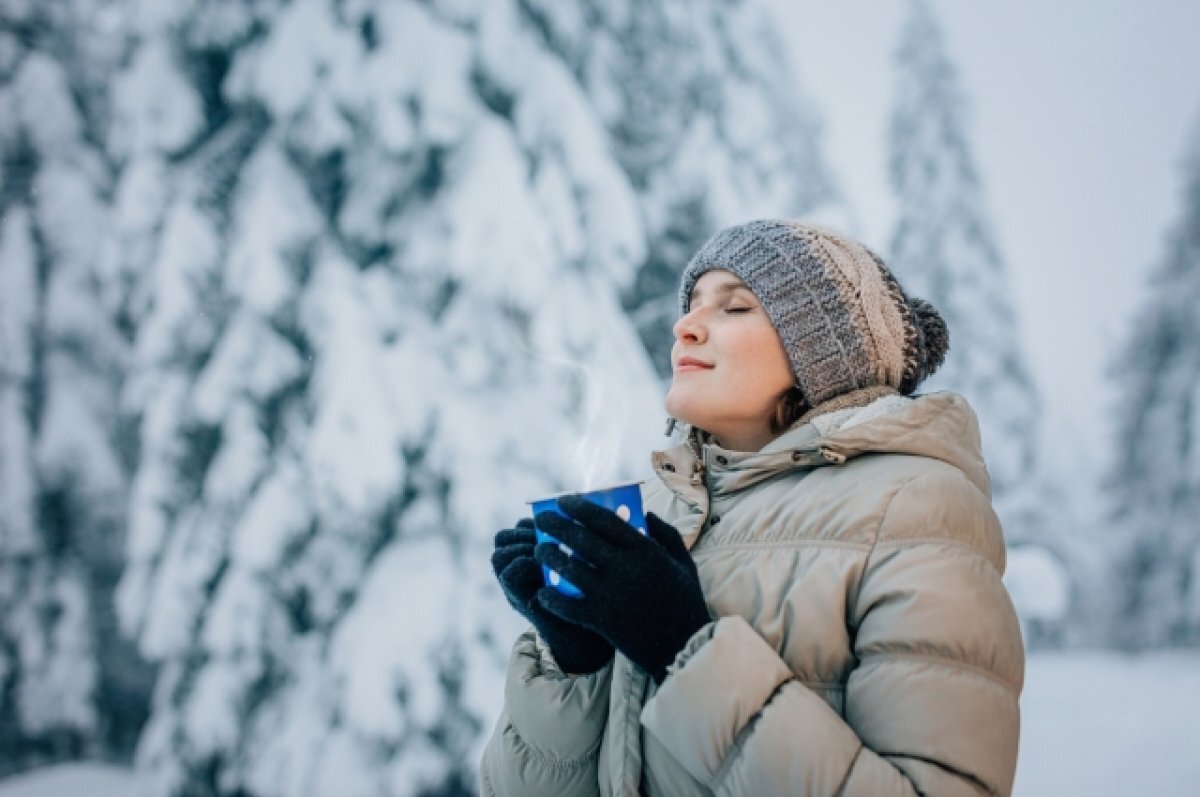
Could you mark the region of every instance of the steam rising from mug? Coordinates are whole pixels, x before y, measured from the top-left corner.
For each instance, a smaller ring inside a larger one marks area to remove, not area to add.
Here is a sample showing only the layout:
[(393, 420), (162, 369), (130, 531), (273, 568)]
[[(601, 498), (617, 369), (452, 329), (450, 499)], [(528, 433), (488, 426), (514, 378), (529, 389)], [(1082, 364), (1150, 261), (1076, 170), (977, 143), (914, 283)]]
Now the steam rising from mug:
[(628, 398), (613, 375), (594, 368), (574, 365), (581, 383), (581, 391), (584, 397), (582, 412), (583, 434), (574, 450), (574, 463), (578, 471), (580, 489), (587, 491), (610, 485), (617, 481), (618, 460), (628, 413)]
[(558, 368), (558, 377), (568, 385), (568, 393), (574, 400), (576, 431), (568, 440), (555, 441), (572, 451), (569, 463), (576, 472), (563, 474), (563, 484), (577, 490), (585, 491), (608, 486), (619, 480), (619, 459), (629, 419), (630, 400), (626, 390), (619, 380), (620, 369), (614, 366), (606, 368), (585, 365), (578, 361), (553, 354), (532, 344), (528, 338), (513, 333), (509, 340), (514, 347), (530, 357)]

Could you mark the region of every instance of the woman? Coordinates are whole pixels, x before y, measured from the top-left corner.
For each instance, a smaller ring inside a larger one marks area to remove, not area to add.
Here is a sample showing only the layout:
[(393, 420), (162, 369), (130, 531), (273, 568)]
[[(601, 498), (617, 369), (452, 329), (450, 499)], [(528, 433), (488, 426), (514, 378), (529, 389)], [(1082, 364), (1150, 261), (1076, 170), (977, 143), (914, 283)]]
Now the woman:
[[(824, 228), (784, 221), (757, 221), (722, 230), (702, 247), (683, 272), (668, 412), (688, 425), (685, 443), (651, 457), (659, 479), (647, 491), (649, 537), (641, 536), (615, 515), (578, 498), (560, 501), (569, 518), (541, 514), (537, 522), (580, 554), (572, 559), (551, 543), (535, 546), (529, 519), (497, 534), (493, 565), (510, 603), (534, 625), (514, 646), (507, 679), (504, 710), (483, 756), (481, 779), (483, 795), (650, 795), (1008, 795), (1014, 779), (1024, 658), (1018, 622), (1001, 580), (1006, 550), (992, 506), (975, 415), (962, 397), (949, 393), (911, 395), (944, 359), (949, 339), (941, 316), (922, 300), (907, 298), (882, 262), (862, 246)], [(576, 600), (542, 586), (540, 571), (544, 563), (585, 592)]]

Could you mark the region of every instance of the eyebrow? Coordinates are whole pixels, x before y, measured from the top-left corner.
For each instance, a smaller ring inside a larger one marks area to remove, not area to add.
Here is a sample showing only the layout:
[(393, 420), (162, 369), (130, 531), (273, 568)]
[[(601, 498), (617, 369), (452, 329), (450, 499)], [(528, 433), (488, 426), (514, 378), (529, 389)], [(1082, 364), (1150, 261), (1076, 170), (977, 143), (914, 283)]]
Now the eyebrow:
[[(713, 289), (713, 293), (718, 295), (727, 294), (739, 289), (750, 290), (746, 284), (740, 281), (725, 281), (720, 283)], [(704, 296), (705, 292), (699, 288), (693, 288), (689, 298), (689, 304)]]

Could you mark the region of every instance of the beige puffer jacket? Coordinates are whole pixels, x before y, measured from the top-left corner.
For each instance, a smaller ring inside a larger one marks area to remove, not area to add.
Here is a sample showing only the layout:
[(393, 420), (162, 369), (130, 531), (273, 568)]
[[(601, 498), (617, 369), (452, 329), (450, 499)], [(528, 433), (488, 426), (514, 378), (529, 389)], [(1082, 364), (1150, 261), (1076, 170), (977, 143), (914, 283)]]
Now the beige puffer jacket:
[(531, 631), (517, 640), (511, 657), (503, 712), (481, 762), (482, 794), (527, 797), (851, 795), (1009, 795), (1016, 764), (1024, 657), (1018, 622), (1001, 578), (1006, 558), (1001, 530), (992, 508), (975, 415), (962, 396), (939, 393), (917, 398), (885, 397), (863, 408), (827, 414), (784, 434), (758, 453), (734, 453), (710, 444), (703, 449), (705, 484), (692, 484), (694, 457), (685, 445), (652, 457), (662, 484), (648, 489), (647, 507), (678, 527), (693, 552), (714, 621), (697, 633), (681, 653), (661, 687), (622, 656), (595, 675), (568, 678)]

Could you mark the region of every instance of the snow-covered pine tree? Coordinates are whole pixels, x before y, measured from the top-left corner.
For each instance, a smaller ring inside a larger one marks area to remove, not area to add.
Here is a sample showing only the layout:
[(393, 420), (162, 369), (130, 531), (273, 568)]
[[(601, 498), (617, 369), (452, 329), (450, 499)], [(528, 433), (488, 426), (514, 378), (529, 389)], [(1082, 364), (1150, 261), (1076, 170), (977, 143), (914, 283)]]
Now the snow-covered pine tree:
[[(488, 562), (492, 533), (524, 512), (523, 500), (581, 484), (572, 465), (573, 445), (598, 417), (633, 437), (621, 475), (638, 474), (662, 427), (657, 379), (618, 298), (646, 257), (647, 235), (636, 191), (587, 92), (562, 57), (546, 47), (527, 5), (298, 0), (288, 3), (144, 3), (129, 12), (136, 43), (114, 85), (116, 115), (108, 139), (120, 173), (111, 259), (138, 340), (125, 400), (140, 429), (141, 455), (132, 497), (129, 561), (119, 594), (124, 623), (163, 670), (138, 758), (154, 794), (357, 795), (471, 794), (480, 745), (500, 707), (506, 650), (522, 625), (497, 591)], [(600, 393), (572, 362), (618, 385)]]
[(687, 0), (557, 2), (553, 0), (525, 0), (522, 5), (544, 44), (567, 64), (590, 98), (611, 139), (611, 148), (639, 197), (648, 251), (623, 299), (661, 376), (668, 376), (679, 275), (691, 254), (719, 227), (756, 217), (802, 216), (842, 220), (841, 203), (820, 148), (820, 119), (796, 82), (773, 19), (759, 3), (691, 2)]
[(132, 442), (118, 421), (118, 392), (129, 346), (114, 317), (102, 311), (97, 252), (106, 228), (111, 172), (101, 144), (105, 108), (101, 89), (113, 59), (106, 3), (7, 2), (0, 9), (0, 775), (48, 761), (84, 757), (129, 758), (149, 700), (149, 672), (117, 632), (113, 593), (121, 569)]
[(1167, 236), (1164, 255), (1150, 282), (1148, 295), (1110, 369), (1121, 399), (1114, 407), (1116, 438), (1104, 492), (1111, 498), (1111, 514), (1120, 542), (1112, 558), (1109, 588), (1116, 593), (1116, 615), (1112, 624), (1112, 641), (1129, 648), (1200, 644), (1200, 312), (1200, 146), (1200, 122), (1192, 133), (1188, 154), (1183, 163), (1183, 190), (1180, 216)]
[(980, 178), (967, 136), (966, 101), (938, 24), (925, 0), (913, 0), (895, 53), (895, 103), (890, 122), (889, 169), (898, 207), (888, 261), (909, 293), (929, 300), (944, 315), (951, 333), (951, 346), (946, 362), (923, 390), (951, 389), (966, 395), (977, 411), (996, 504), (1010, 545), (1040, 545), (1065, 564), (1071, 557), (1069, 541), (1049, 515), (1056, 490), (1044, 470), (1037, 451), (1041, 404), (1023, 351), (1008, 273), (988, 220)]

